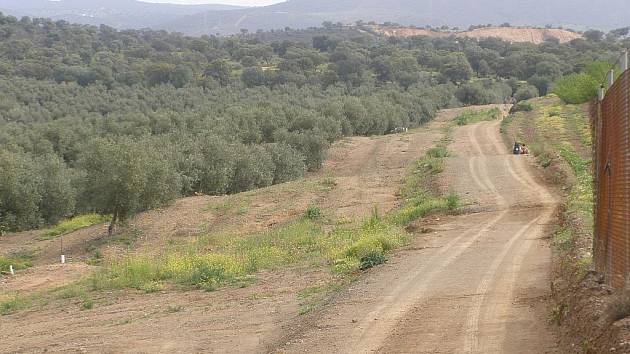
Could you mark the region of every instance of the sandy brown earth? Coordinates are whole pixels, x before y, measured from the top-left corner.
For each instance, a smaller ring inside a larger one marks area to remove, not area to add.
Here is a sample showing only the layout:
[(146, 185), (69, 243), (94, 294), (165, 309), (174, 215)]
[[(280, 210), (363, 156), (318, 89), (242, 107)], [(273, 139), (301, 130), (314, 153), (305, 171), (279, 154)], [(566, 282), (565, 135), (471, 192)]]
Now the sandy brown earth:
[(434, 221), (435, 232), (415, 239), (410, 247), (379, 269), (352, 285), (328, 306), (321, 309), (311, 317), (310, 321), (297, 328), (290, 329), (282, 344), (270, 351), (287, 353), (310, 352), (336, 353), (553, 353), (558, 351), (553, 333), (546, 325), (546, 302), (549, 292), (550, 248), (545, 238), (547, 225), (554, 220), (558, 199), (544, 186), (526, 157), (511, 155), (499, 136), (499, 122), (487, 122), (461, 128), (457, 132), (451, 148), (455, 153), (446, 169), (444, 185), (467, 197), (476, 213)]
[[(319, 205), (334, 218), (362, 221), (376, 204), (383, 213), (397, 206), (397, 190), (408, 168), (442, 137), (441, 128), (463, 109), (445, 110), (430, 124), (406, 134), (381, 137), (348, 139), (333, 146), (323, 171), (304, 180), (233, 196), (217, 197), (203, 196), (179, 200), (170, 207), (145, 213), (130, 222), (128, 229), (139, 234), (130, 251), (120, 244), (107, 242), (103, 224), (64, 236), (64, 248), (71, 263), (64, 267), (51, 265), (58, 262), (59, 240), (39, 241), (40, 231), (7, 235), (0, 243), (0, 253), (27, 249), (37, 252), (34, 267), (0, 283), (0, 296), (10, 296), (15, 292), (30, 293), (71, 283), (93, 269), (82, 264), (96, 246), (107, 256), (114, 257), (129, 252), (155, 251), (171, 240), (180, 240), (210, 232), (232, 232), (238, 235), (264, 230), (300, 216), (309, 204)], [(261, 273), (253, 284), (244, 288), (226, 288), (213, 293), (168, 291), (152, 294), (129, 291), (116, 291), (99, 294), (92, 310), (82, 312), (80, 304), (57, 301), (4, 317), (0, 323), (0, 333), (9, 334), (10, 340), (0, 340), (0, 352), (42, 352), (47, 350), (74, 352), (262, 352), (274, 347), (289, 330), (304, 320), (298, 314), (301, 302), (296, 295), (298, 291), (317, 285), (325, 286), (333, 280), (327, 269), (294, 268), (289, 270)]]
[(556, 39), (561, 43), (566, 43), (578, 38), (583, 38), (580, 34), (562, 29), (519, 28), (517, 27), (492, 27), (475, 29), (470, 31), (452, 32), (442, 32), (420, 28), (402, 27), (389, 27), (373, 26), (372, 29), (376, 32), (387, 36), (398, 37), (426, 36), (431, 37), (447, 37), (453, 35), (457, 37), (480, 39), (493, 37), (501, 39), (508, 42), (522, 42), (540, 44), (549, 39)]
[[(457, 129), (451, 150), (456, 151), (445, 171), (443, 185), (465, 195), (472, 214), (455, 217), (436, 217), (423, 221), (421, 229), (434, 231), (418, 237), (385, 265), (367, 273), (308, 316), (297, 315), (302, 302), (296, 293), (317, 284), (324, 287), (334, 280), (327, 269), (297, 268), (260, 273), (254, 283), (243, 288), (226, 288), (210, 293), (198, 291), (184, 292), (171, 290), (152, 294), (129, 291), (99, 292), (92, 310), (81, 310), (81, 303), (59, 300), (0, 318), (0, 352), (72, 352), (109, 353), (132, 352), (155, 353), (190, 352), (244, 353), (263, 352), (507, 352), (554, 352), (554, 337), (546, 330), (543, 309), (547, 293), (549, 250), (543, 238), (545, 225), (552, 220), (557, 201), (533, 173), (526, 158), (510, 156), (500, 141), (497, 121)], [(130, 252), (145, 252), (166, 242), (215, 231), (245, 233), (263, 230), (301, 215), (308, 204), (317, 204), (334, 217), (360, 221), (376, 204), (383, 213), (397, 206), (398, 187), (408, 168), (442, 137), (441, 128), (462, 110), (446, 110), (428, 126), (402, 135), (349, 139), (334, 146), (322, 172), (300, 181), (231, 197), (197, 197), (180, 200), (171, 207), (146, 213), (133, 220), (130, 227), (141, 233)], [(23, 237), (28, 247), (40, 250), (37, 266), (0, 285), (0, 296), (19, 291), (27, 293), (66, 284), (89, 272), (91, 268), (80, 264), (88, 246), (100, 245), (108, 255), (127, 252), (121, 245), (103, 243), (102, 225), (65, 236), (71, 262), (66, 268), (54, 266), (56, 241), (37, 241), (37, 233), (10, 235), (0, 243), (0, 253), (15, 249)], [(219, 206), (225, 204), (244, 205), (239, 212)]]

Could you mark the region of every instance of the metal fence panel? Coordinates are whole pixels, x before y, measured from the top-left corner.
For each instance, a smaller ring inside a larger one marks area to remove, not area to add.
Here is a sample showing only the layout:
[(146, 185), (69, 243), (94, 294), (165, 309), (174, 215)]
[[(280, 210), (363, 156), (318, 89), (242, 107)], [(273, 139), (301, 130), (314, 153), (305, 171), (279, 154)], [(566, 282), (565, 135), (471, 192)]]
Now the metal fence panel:
[(597, 104), (593, 112), (595, 116), (593, 120), (595, 135), (594, 145), (596, 196), (594, 253), (597, 270), (605, 276), (607, 283), (616, 288), (627, 287), (630, 270), (630, 129), (629, 92), (630, 71), (626, 71), (607, 92), (605, 98)]

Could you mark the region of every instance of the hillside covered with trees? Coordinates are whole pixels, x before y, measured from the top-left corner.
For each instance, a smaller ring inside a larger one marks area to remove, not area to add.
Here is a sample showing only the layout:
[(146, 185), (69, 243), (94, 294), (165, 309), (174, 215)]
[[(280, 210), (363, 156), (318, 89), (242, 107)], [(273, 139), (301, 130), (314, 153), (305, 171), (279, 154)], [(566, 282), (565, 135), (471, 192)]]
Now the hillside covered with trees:
[(619, 36), (594, 35), (565, 44), (550, 41), (540, 45), (507, 43), (494, 39), (431, 38), (417, 37), (401, 39), (358, 34), (328, 23), (325, 28), (296, 31), (291, 30), (226, 37), (188, 37), (180, 34), (146, 30), (119, 31), (106, 26), (92, 27), (42, 19), (21, 18), (0, 15), (0, 228), (5, 231), (37, 228), (76, 214), (95, 212), (123, 219), (135, 213), (162, 205), (182, 195), (235, 193), (295, 179), (320, 167), (329, 144), (344, 136), (386, 134), (398, 127), (416, 127), (432, 119), (440, 108), (475, 104), (500, 103), (513, 96), (520, 100), (547, 93), (553, 81), (563, 75), (580, 71), (589, 61), (611, 59), (621, 46)]

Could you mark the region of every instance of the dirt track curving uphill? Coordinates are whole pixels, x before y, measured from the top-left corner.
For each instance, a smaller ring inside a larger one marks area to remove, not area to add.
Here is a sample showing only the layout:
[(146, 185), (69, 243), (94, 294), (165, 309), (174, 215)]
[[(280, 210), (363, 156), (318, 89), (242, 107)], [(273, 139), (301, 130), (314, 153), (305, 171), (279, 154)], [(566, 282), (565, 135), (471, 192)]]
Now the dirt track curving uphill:
[(466, 196), (472, 214), (443, 219), (434, 224), (435, 232), (425, 237), (418, 237), (411, 246), (373, 274), (356, 283), (327, 307), (314, 314), (310, 322), (296, 329), (279, 348), (273, 348), (273, 352), (295, 353), (299, 352), (354, 353), (556, 353), (555, 339), (546, 326), (544, 301), (547, 296), (551, 255), (547, 242), (543, 240), (547, 225), (553, 221), (558, 202), (555, 196), (542, 185), (526, 157), (510, 155), (499, 133), (499, 122), (494, 121), (464, 127), (457, 129), (451, 149), (454, 153), (445, 172), (445, 185)]

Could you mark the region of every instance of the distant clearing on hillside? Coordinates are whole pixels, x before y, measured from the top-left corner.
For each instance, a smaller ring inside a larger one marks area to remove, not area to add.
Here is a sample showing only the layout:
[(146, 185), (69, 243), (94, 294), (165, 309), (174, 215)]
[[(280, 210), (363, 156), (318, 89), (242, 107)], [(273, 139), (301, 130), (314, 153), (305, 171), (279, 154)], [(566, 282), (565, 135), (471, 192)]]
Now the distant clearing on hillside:
[(562, 29), (517, 28), (515, 27), (494, 27), (480, 28), (469, 31), (454, 32), (446, 31), (442, 32), (423, 28), (403, 27), (395, 27), (373, 26), (372, 29), (377, 33), (388, 36), (397, 37), (427, 36), (432, 37), (447, 37), (453, 35), (459, 37), (473, 38), (477, 39), (493, 37), (498, 38), (510, 42), (527, 42), (536, 44), (540, 44), (549, 39), (556, 39), (561, 43), (566, 43), (578, 38), (582, 38), (581, 34)]

